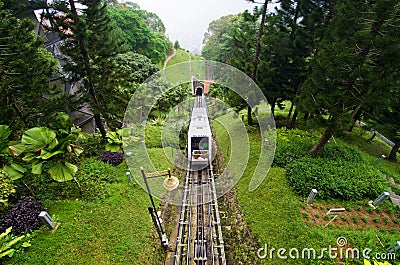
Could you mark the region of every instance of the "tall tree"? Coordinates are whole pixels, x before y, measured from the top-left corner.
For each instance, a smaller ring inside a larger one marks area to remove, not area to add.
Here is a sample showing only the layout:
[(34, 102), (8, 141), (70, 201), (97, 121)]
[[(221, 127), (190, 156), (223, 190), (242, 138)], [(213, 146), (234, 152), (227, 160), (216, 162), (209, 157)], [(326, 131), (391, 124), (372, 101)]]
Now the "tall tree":
[[(253, 81), (257, 83), (257, 76), (261, 49), (262, 39), (264, 33), (264, 29), (265, 21), (267, 13), (269, 0), (265, 0), (261, 10), (261, 19), (260, 24), (257, 35), (255, 52), (253, 62), (253, 67), (251, 77)], [(250, 104), (247, 108), (247, 114), (248, 124), (252, 126), (252, 110)], [(248, 0), (246, 1), (253, 2), (254, 2), (254, 0)]]
[(137, 88), (151, 76), (159, 71), (158, 67), (151, 62), (146, 56), (131, 52), (128, 53), (118, 54), (111, 59), (111, 66), (102, 69), (103, 73), (98, 77), (101, 79), (102, 89), (102, 93), (108, 95), (105, 100), (107, 111), (103, 111), (103, 116), (106, 121), (108, 126), (113, 129), (121, 128), (126, 109), (130, 100)]
[(52, 114), (58, 111), (65, 111), (65, 106), (64, 102), (66, 95), (61, 93), (59, 88), (49, 86), (49, 80), (55, 70), (57, 61), (53, 58), (51, 54), (45, 50), (43, 40), (33, 32), (34, 24), (27, 19), (18, 19), (11, 9), (6, 9), (0, 0), (0, 16), (2, 17), (0, 25), (0, 103), (1, 107), (0, 124), (6, 124), (10, 126), (13, 131), (22, 131), (24, 128), (47, 124)]
[(171, 50), (173, 45), (165, 35), (165, 29), (164, 25), (159, 17), (153, 13), (147, 12), (139, 9), (135, 6), (131, 7), (129, 5), (125, 7), (115, 7), (110, 9), (111, 18), (115, 21), (116, 25), (122, 32), (125, 44), (128, 46), (130, 51), (133, 51), (144, 55), (151, 59), (154, 64), (164, 61), (166, 58), (166, 54)]
[[(103, 137), (107, 136), (104, 123), (101, 117), (103, 113), (107, 111), (107, 94), (102, 91), (104, 79), (102, 75), (103, 69), (109, 67), (111, 58), (118, 52), (118, 37), (117, 33), (113, 32), (110, 18), (108, 14), (107, 7), (103, 0), (83, 0), (79, 1), (69, 0), (61, 0), (53, 2), (48, 10), (53, 10), (52, 14), (47, 14), (48, 19), (54, 21), (52, 30), (57, 31), (64, 41), (63, 52), (72, 59), (65, 65), (65, 69), (71, 73), (72, 77), (75, 81), (82, 80), (85, 88), (82, 92), (89, 102), (93, 110), (96, 126), (100, 131)], [(80, 3), (84, 8), (79, 13), (75, 4)]]
[(399, 44), (395, 37), (398, 32), (398, 20), (399, 10), (398, 1), (377, 0), (366, 3), (357, 1), (341, 0), (336, 5), (321, 44), (318, 48), (312, 63), (312, 72), (302, 87), (298, 105), (304, 109), (308, 108), (317, 113), (329, 115), (328, 124), (322, 137), (309, 152), (314, 154), (323, 148), (335, 131), (342, 130), (348, 126), (352, 113), (362, 106), (370, 104), (376, 99), (379, 94), (386, 94), (396, 83), (396, 73), (398, 73), (398, 67), (390, 57), (396, 55), (398, 58)]
[(203, 43), (204, 45), (202, 49), (202, 56), (209, 60), (220, 61), (225, 62), (224, 55), (223, 57), (222, 50), (223, 43), (222, 38), (227, 33), (232, 23), (239, 18), (239, 15), (228, 15), (220, 18), (211, 22), (208, 27), (207, 32), (205, 32), (203, 39)]

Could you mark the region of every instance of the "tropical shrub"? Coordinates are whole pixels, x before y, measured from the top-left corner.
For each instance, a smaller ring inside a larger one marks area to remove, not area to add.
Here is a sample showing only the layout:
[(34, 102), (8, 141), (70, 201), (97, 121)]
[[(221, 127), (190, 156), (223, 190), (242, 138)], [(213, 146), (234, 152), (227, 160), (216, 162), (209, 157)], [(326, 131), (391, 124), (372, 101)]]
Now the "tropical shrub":
[(107, 189), (108, 187), (108, 183), (113, 183), (116, 179), (116, 168), (108, 163), (104, 163), (97, 158), (92, 157), (85, 160), (80, 167), (80, 169), (77, 174), (75, 178), (79, 181), (82, 191), (82, 198), (87, 200), (100, 199), (106, 197), (108, 193)]
[(284, 168), (290, 162), (308, 155), (308, 151), (312, 147), (315, 140), (315, 136), (312, 133), (297, 129), (292, 130), (288, 130), (284, 128), (276, 129), (277, 137), (277, 141), (274, 158), (273, 165), (274, 166), (280, 167)]
[[(282, 128), (277, 130), (277, 141), (273, 166), (284, 167), (297, 159), (305, 157), (311, 157), (309, 151), (318, 139), (318, 135), (312, 132), (307, 132), (299, 129), (289, 130)], [(320, 152), (313, 156), (316, 158), (322, 158), (331, 160), (353, 162), (358, 163), (363, 160), (360, 151), (353, 147), (341, 143), (337, 144), (327, 144)]]
[[(46, 174), (36, 175), (31, 174), (24, 177), (24, 182), (35, 192), (34, 197), (40, 200), (49, 200), (72, 199), (80, 198), (86, 200), (91, 200), (99, 198), (104, 198), (108, 193), (108, 183), (113, 183), (116, 179), (116, 168), (112, 165), (108, 163), (104, 163), (97, 157), (92, 157), (84, 160), (80, 166), (78, 171), (74, 177), (74, 181), (60, 182), (55, 181), (47, 176)], [(18, 183), (17, 193), (18, 197), (27, 195), (26, 189), (23, 185)]]
[(273, 163), (272, 165), (277, 167), (281, 167), (283, 168), (288, 164), (293, 161), (306, 156), (309, 155), (308, 150), (313, 146), (312, 141), (309, 140), (305, 141), (296, 140), (289, 142), (281, 141), (277, 141)]
[(102, 137), (100, 133), (96, 133), (92, 134), (87, 134), (86, 137), (78, 139), (77, 144), (78, 145), (82, 147), (84, 151), (82, 155), (86, 157), (97, 157), (102, 153), (105, 151), (105, 146), (107, 142), (107, 140)]
[(76, 140), (80, 137), (81, 133), (79, 129), (72, 128), (69, 134), (65, 137), (57, 139), (56, 132), (48, 128), (42, 127), (35, 127), (24, 132), (19, 143), (9, 146), (9, 148), (16, 157), (21, 156), (23, 161), (27, 164), (23, 165), (12, 161), (3, 168), (13, 180), (21, 178), (30, 170), (30, 173), (40, 175), (44, 169), (55, 180), (60, 182), (72, 180), (79, 167), (72, 163), (77, 156), (79, 156), (83, 151), (83, 149), (75, 144)]
[(346, 145), (342, 144), (338, 145), (330, 144), (331, 145), (326, 145), (321, 151), (316, 154), (316, 157), (328, 159), (330, 160), (333, 159), (337, 161), (350, 162), (358, 163), (363, 162), (363, 159), (359, 150), (353, 147)]
[(114, 132), (110, 131), (111, 132), (107, 132), (106, 137), (108, 143), (106, 145), (106, 149), (107, 151), (118, 152), (122, 151), (122, 146), (123, 142), (122, 137), (122, 129), (121, 129)]
[(133, 142), (137, 142), (139, 138), (131, 134), (131, 129), (129, 128), (125, 128), (117, 130), (115, 132), (111, 131), (106, 133), (106, 138), (108, 143), (106, 145), (106, 151), (117, 152), (121, 152), (122, 150), (123, 145), (128, 145)]
[(145, 129), (145, 143), (147, 148), (162, 148), (162, 138), (161, 136), (162, 132), (162, 128), (161, 126), (147, 125)]
[(12, 227), (10, 227), (6, 229), (6, 231), (0, 234), (0, 260), (5, 257), (12, 257), (17, 248), (24, 247), (29, 247), (31, 243), (27, 242), (23, 242), (21, 245), (20, 243), (25, 236), (24, 235), (16, 237), (11, 234)]
[(358, 200), (364, 198), (374, 198), (386, 189), (386, 181), (376, 169), (363, 163), (345, 162), (339, 160), (305, 157), (292, 162), (286, 166), (287, 177), (295, 192), (301, 196), (307, 197), (313, 187), (318, 190), (318, 198), (324, 199)]
[(9, 208), (5, 215), (0, 216), (0, 232), (3, 232), (10, 227), (12, 227), (12, 235), (19, 235), (28, 233), (30, 231), (38, 229), (42, 224), (42, 222), (39, 217), (40, 212), (46, 210), (43, 206), (41, 201), (36, 201), (25, 198), (18, 201), (14, 206)]
[(8, 198), (11, 194), (15, 193), (15, 187), (12, 181), (4, 171), (0, 170), (0, 212), (5, 208), (7, 204)]

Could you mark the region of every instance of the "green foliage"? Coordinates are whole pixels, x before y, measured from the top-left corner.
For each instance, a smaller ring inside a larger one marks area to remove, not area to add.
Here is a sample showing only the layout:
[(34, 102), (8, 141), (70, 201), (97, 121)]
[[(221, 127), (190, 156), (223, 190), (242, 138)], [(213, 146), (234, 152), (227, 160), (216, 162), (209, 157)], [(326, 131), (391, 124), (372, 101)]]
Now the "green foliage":
[(15, 187), (12, 181), (4, 171), (0, 170), (0, 213), (7, 205), (8, 197), (16, 192)]
[(174, 49), (177, 50), (181, 48), (179, 43), (177, 39), (174, 43)]
[(88, 158), (89, 157), (97, 157), (102, 153), (105, 151), (105, 147), (107, 140), (102, 137), (100, 133), (96, 133), (92, 134), (88, 134), (85, 138), (78, 139), (77, 141), (77, 145), (82, 147), (84, 151), (82, 155)]
[(67, 104), (66, 97), (58, 87), (49, 87), (49, 80), (55, 71), (57, 61), (44, 47), (43, 39), (33, 33), (34, 25), (28, 18), (22, 19), (16, 17), (16, 9), (6, 9), (3, 3), (4, 1), (0, 3), (0, 15), (2, 18), (0, 25), (0, 62), (1, 67), (0, 74), (0, 103), (1, 107), (0, 124), (4, 124), (9, 125), (15, 134), (19, 134), (19, 131), (34, 126), (44, 126), (51, 120), (52, 114), (65, 109)]
[(43, 170), (46, 170), (53, 179), (60, 182), (72, 180), (79, 167), (71, 163), (75, 157), (80, 155), (83, 151), (81, 147), (75, 145), (76, 140), (81, 136), (80, 130), (72, 128), (69, 134), (65, 137), (57, 139), (55, 131), (48, 128), (40, 127), (34, 127), (24, 132), (20, 142), (9, 147), (15, 156), (23, 156), (22, 159), (25, 163), (24, 167), (12, 161), (3, 168), (13, 180), (23, 177), (26, 172), (27, 174), (29, 168), (32, 174), (41, 175)]
[(8, 125), (0, 125), (0, 156), (4, 156), (5, 154), (10, 153), (10, 152), (9, 148), (8, 150), (9, 138), (11, 134), (11, 131)]
[(161, 126), (157, 126), (147, 125), (145, 131), (145, 143), (147, 148), (162, 148), (162, 144), (161, 137), (162, 128)]
[[(188, 83), (184, 83), (179, 85), (178, 85), (165, 91), (162, 95), (157, 101), (153, 109), (159, 112), (159, 111), (168, 112), (172, 107), (177, 105), (182, 102), (188, 98), (190, 94), (189, 87), (190, 87)], [(154, 116), (153, 113), (150, 113), (150, 116)]]
[(295, 191), (302, 196), (307, 196), (312, 188), (318, 189), (318, 197), (324, 199), (333, 198), (347, 200), (359, 199), (370, 196), (373, 197), (383, 190), (385, 190), (385, 181), (375, 169), (365, 164), (360, 152), (355, 148), (341, 143), (328, 145), (321, 151), (312, 157), (308, 151), (313, 144), (313, 142), (318, 136), (317, 134), (296, 129), (296, 130), (277, 129), (277, 143), (273, 165), (284, 167), (287, 171), (287, 176)]
[[(325, 33), (310, 64), (312, 70), (301, 88), (297, 102), (297, 107), (303, 111), (330, 115), (328, 128), (330, 132), (337, 131), (342, 131), (351, 125), (361, 108), (366, 109), (379, 109), (386, 109), (397, 105), (390, 102), (389, 98), (397, 97), (398, 83), (396, 77), (400, 66), (390, 58), (399, 56), (399, 43), (396, 37), (399, 33), (399, 10), (397, 1), (378, 0), (365, 3), (357, 1), (338, 1), (332, 7), (332, 16), (327, 24)], [(315, 146), (316, 152), (323, 147), (329, 137), (325, 137), (324, 142)]]
[[(162, 31), (162, 27), (157, 27), (161, 30), (153, 31), (155, 28), (147, 23), (149, 17), (147, 12), (128, 7), (119, 7), (117, 6), (110, 9), (110, 14), (113, 21), (115, 21), (116, 25), (120, 30), (122, 32), (125, 43), (131, 50), (144, 55), (151, 59), (154, 64), (165, 60), (167, 52), (172, 48), (172, 43), (170, 42)], [(161, 21), (154, 13), (152, 17), (157, 19), (159, 25), (163, 24)], [(152, 21), (157, 21), (153, 19)]]
[(344, 144), (336, 145), (331, 144), (327, 146), (316, 155), (316, 157), (326, 159), (333, 159), (337, 161), (350, 162), (357, 164), (358, 163), (363, 162), (363, 159), (359, 150), (353, 147)]
[(115, 182), (116, 178), (116, 170), (111, 164), (103, 162), (97, 158), (87, 158), (82, 164), (76, 176), (76, 178), (80, 185), (82, 189), (82, 198), (87, 200), (104, 199), (108, 194), (109, 196), (108, 184)]
[(385, 224), (389, 224), (390, 220), (390, 218), (386, 217), (385, 216), (383, 220)]
[(159, 126), (163, 126), (164, 122), (165, 122), (165, 118), (161, 117), (158, 117), (154, 119), (149, 122), (150, 125)]
[(301, 196), (305, 197), (309, 194), (310, 190), (314, 188), (318, 190), (318, 197), (322, 199), (357, 200), (365, 198), (373, 198), (377, 196), (386, 189), (386, 182), (376, 169), (370, 166), (360, 163), (356, 164), (352, 162), (345, 162), (338, 160), (305, 157), (296, 160), (286, 166), (287, 174), (288, 179), (294, 191)]
[(148, 58), (143, 55), (133, 52), (127, 52), (129, 53), (118, 54), (109, 59), (110, 66), (102, 68), (102, 73), (99, 82), (102, 82), (103, 93), (107, 93), (107, 97), (103, 97), (104, 103), (104, 108), (102, 112), (104, 119), (106, 120), (109, 127), (114, 130), (121, 127), (127, 106), (132, 96), (140, 85), (159, 70)]
[[(115, 26), (112, 22), (109, 15), (107, 5), (103, 0), (70, 1), (61, 0), (50, 3), (46, 11), (53, 10), (53, 12), (44, 14), (46, 18), (53, 22), (48, 30), (58, 33), (63, 42), (61, 49), (63, 54), (70, 58), (63, 65), (63, 70), (69, 75), (71, 81), (83, 81), (83, 86), (79, 87), (82, 96), (81, 99), (89, 102), (93, 111), (96, 124), (104, 138), (106, 131), (100, 115), (107, 115), (107, 105), (115, 94), (109, 91), (110, 81), (114, 79), (104, 70), (112, 68), (111, 58), (121, 51), (121, 46), (119, 42), (122, 41), (121, 36), (115, 30)], [(81, 12), (77, 12), (77, 7), (81, 3), (84, 7)], [(75, 37), (71, 38), (71, 32)], [(60, 13), (65, 15), (60, 16)]]
[(109, 184), (115, 182), (118, 169), (107, 163), (103, 163), (98, 157), (92, 157), (86, 159), (83, 161), (74, 177), (74, 182), (57, 182), (43, 174), (39, 175), (29, 175), (23, 179), (35, 192), (35, 198), (42, 200), (54, 200), (77, 199), (81, 199), (89, 201), (106, 198), (109, 194)]
[(312, 145), (316, 135), (299, 129), (288, 130), (284, 128), (276, 129), (277, 135), (277, 141), (273, 165), (284, 168), (288, 164), (292, 161), (297, 159), (308, 155), (308, 151)]
[(22, 245), (18, 244), (25, 236), (14, 237), (10, 234), (13, 227), (9, 227), (4, 233), (0, 234), (0, 259), (2, 259), (7, 256), (8, 257), (12, 257), (17, 248), (21, 247), (28, 247), (31, 245), (27, 242), (23, 243)]
[(128, 128), (124, 128), (122, 129), (117, 130), (114, 132), (107, 132), (106, 137), (108, 143), (106, 145), (106, 149), (107, 151), (116, 152), (121, 152), (122, 150), (123, 145), (129, 145), (129, 143), (135, 142), (139, 140), (139, 138), (130, 134), (132, 129)]
[(68, 134), (71, 127), (73, 127), (73, 122), (71, 117), (67, 114), (63, 112), (58, 112), (54, 114), (50, 122), (50, 128), (59, 132), (60, 133)]
[(205, 45), (202, 49), (202, 55), (209, 60), (221, 61), (223, 52), (224, 44), (222, 41), (223, 36), (228, 30), (232, 22), (239, 18), (237, 15), (227, 15), (229, 16), (224, 16), (218, 19), (211, 22), (208, 27), (207, 31), (204, 35), (203, 44)]
[(107, 151), (118, 152), (122, 151), (122, 143), (123, 145), (122, 136), (122, 130), (118, 130), (114, 132), (107, 132), (106, 136), (107, 140), (106, 149)]

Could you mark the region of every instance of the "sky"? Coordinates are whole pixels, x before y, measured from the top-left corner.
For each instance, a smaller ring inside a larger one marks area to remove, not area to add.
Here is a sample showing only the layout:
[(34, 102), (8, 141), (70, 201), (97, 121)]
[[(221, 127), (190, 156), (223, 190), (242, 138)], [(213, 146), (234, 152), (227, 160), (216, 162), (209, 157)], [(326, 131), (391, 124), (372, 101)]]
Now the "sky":
[(202, 40), (210, 22), (226, 15), (233, 14), (237, 14), (246, 10), (252, 11), (255, 5), (244, 0), (129, 0), (138, 4), (143, 9), (157, 14), (163, 22), (166, 28), (166, 33), (173, 44), (177, 39), (182, 48), (195, 52), (199, 52), (201, 48)]

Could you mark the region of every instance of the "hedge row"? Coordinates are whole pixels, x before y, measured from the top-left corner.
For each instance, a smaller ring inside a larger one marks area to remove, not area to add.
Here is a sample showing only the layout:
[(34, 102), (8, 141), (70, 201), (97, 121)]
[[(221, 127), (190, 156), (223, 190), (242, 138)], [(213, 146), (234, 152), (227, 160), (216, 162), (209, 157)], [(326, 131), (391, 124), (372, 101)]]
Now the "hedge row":
[(318, 198), (323, 199), (357, 200), (365, 198), (373, 199), (382, 192), (386, 190), (387, 183), (378, 170), (365, 163), (359, 150), (346, 144), (330, 142), (317, 154), (313, 156), (309, 154), (309, 150), (318, 140), (320, 136), (310, 131), (278, 129), (277, 132), (277, 143), (273, 165), (274, 166), (285, 168), (288, 179), (295, 192), (301, 196), (307, 197), (313, 187), (318, 190)]
[(324, 199), (359, 200), (365, 198), (373, 199), (386, 189), (387, 183), (381, 174), (371, 166), (362, 163), (346, 162), (325, 158), (319, 158), (305, 157), (289, 163), (286, 167), (287, 177), (294, 191), (301, 196), (307, 197), (313, 187), (318, 190), (318, 198)]

